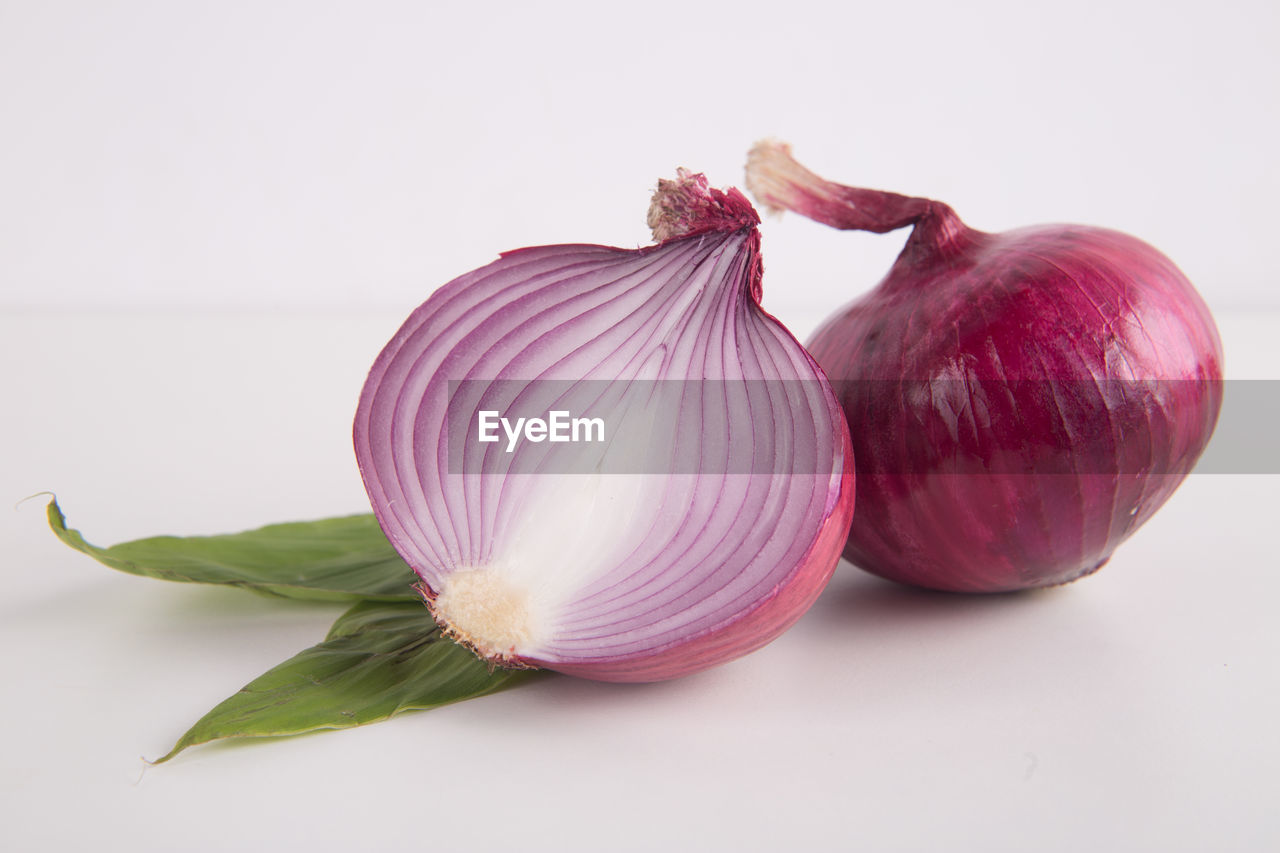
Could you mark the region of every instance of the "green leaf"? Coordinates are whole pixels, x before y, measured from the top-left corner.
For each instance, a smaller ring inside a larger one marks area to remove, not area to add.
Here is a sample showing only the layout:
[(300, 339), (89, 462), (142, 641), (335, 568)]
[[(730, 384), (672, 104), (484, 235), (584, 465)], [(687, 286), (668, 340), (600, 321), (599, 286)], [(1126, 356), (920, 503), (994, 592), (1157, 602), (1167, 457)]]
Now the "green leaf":
[(87, 543), (79, 531), (69, 528), (55, 498), (48, 504), (48, 520), (53, 531), (64, 543), (115, 569), (138, 575), (174, 581), (229, 585), (292, 598), (338, 601), (366, 600), (389, 601), (420, 601), (412, 586), (418, 578), (392, 548), (372, 514), (272, 525), (235, 534), (192, 537), (161, 536), (132, 541), (104, 548)]
[(541, 672), (494, 670), (469, 651), (443, 636), (423, 604), (362, 602), (355, 605), (336, 621), (325, 641), (306, 650), (260, 676), (200, 719), (157, 764), (168, 760), (185, 748), (223, 738), (273, 737), (326, 729), (346, 728), (386, 719), (403, 711), (427, 709), (496, 692)]

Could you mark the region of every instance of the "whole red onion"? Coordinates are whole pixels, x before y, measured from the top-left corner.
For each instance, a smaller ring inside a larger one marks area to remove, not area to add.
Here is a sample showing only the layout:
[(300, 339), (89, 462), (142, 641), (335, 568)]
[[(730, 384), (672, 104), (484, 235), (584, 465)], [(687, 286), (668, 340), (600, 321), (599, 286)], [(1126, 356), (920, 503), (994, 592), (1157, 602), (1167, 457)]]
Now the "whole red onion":
[(849, 422), (858, 476), (858, 502), (845, 556), (864, 569), (900, 582), (949, 591), (994, 592), (1062, 584), (1093, 572), (1168, 499), (1194, 465), (1212, 434), (1221, 404), (1221, 344), (1211, 315), (1197, 292), (1170, 260), (1146, 243), (1116, 231), (1073, 225), (1046, 225), (993, 234), (971, 230), (942, 202), (832, 184), (801, 167), (781, 143), (761, 143), (748, 158), (748, 187), (767, 206), (792, 210), (833, 227), (882, 233), (911, 224), (914, 228), (894, 266), (875, 289), (829, 318), (807, 346), (833, 383)]

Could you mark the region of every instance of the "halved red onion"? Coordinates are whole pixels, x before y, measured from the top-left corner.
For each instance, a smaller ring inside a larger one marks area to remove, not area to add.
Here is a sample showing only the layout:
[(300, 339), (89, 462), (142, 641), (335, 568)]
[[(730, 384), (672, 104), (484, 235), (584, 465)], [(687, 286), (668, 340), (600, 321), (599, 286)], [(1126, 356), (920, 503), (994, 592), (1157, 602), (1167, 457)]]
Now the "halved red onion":
[(942, 202), (829, 183), (801, 166), (781, 143), (760, 143), (748, 158), (748, 186), (764, 205), (793, 210), (832, 227), (881, 233), (909, 225), (914, 228), (892, 269), (875, 289), (830, 317), (808, 345), (833, 382), (850, 424), (858, 472), (859, 504), (845, 554), (856, 565), (897, 581), (950, 591), (995, 592), (1066, 583), (1093, 571), (1167, 500), (1193, 466), (1210, 439), (1222, 401), (1221, 346), (1213, 319), (1197, 292), (1173, 263), (1149, 245), (1117, 231), (1074, 225), (1047, 225), (994, 234), (971, 230)]
[[(685, 675), (746, 654), (775, 638), (809, 608), (833, 572), (850, 525), (854, 491), (853, 462), (843, 415), (820, 369), (784, 327), (762, 310), (758, 217), (741, 192), (710, 189), (704, 177), (682, 171), (678, 180), (660, 182), (649, 216), (658, 245), (632, 250), (586, 244), (519, 249), (442, 287), (412, 314), (376, 360), (362, 393), (353, 429), (357, 459), (377, 517), (392, 544), (421, 578), (420, 589), (435, 617), (450, 635), (496, 665), (539, 667), (606, 681), (650, 681)], [(553, 421), (602, 422), (602, 441), (587, 427), (577, 441), (551, 442), (546, 431), (506, 433), (519, 416)], [(480, 441), (482, 415), (497, 434), (498, 441)]]

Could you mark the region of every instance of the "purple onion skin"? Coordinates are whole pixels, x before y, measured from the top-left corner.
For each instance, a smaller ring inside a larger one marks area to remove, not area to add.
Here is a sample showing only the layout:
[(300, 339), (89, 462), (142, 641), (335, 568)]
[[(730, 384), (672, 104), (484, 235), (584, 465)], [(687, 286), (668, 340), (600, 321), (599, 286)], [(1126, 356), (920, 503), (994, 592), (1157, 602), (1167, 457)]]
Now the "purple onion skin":
[[(1222, 350), (1215, 324), (1203, 300), (1174, 264), (1150, 245), (1114, 230), (1053, 224), (990, 235), (969, 228), (943, 203), (828, 184), (792, 162), (772, 161), (761, 199), (837, 227), (883, 232), (909, 223), (915, 228), (890, 272), (875, 289), (829, 318), (806, 346), (831, 379), (849, 422), (858, 474), (858, 503), (844, 555), (855, 564), (882, 577), (921, 587), (956, 592), (1001, 592), (1064, 584), (1093, 572), (1172, 495), (1208, 444), (1222, 403)], [(786, 148), (767, 153), (789, 159)]]

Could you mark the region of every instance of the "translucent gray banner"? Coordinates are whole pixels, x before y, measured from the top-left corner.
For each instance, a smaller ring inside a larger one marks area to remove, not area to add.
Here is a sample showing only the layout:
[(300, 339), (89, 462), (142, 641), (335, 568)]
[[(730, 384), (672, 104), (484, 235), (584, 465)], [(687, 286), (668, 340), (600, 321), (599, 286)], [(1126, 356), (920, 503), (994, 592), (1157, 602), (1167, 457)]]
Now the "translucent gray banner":
[[(859, 430), (855, 467), (861, 474), (1031, 474), (1184, 475), (1198, 454), (1197, 474), (1280, 474), (1275, 425), (1280, 417), (1280, 381), (1102, 381), (860, 380), (832, 383), (839, 398), (854, 410)], [(762, 474), (829, 475), (837, 437), (828, 426), (822, 383), (809, 381), (753, 380), (467, 380), (450, 382), (444, 449), (450, 474)], [(1223, 404), (1211, 442), (1204, 449), (1202, 437), (1212, 425), (1213, 401), (1220, 396)]]
[(1211, 440), (1192, 472), (1196, 474), (1280, 474), (1280, 380), (1231, 380), (1222, 383), (1224, 393), (1221, 413)]

